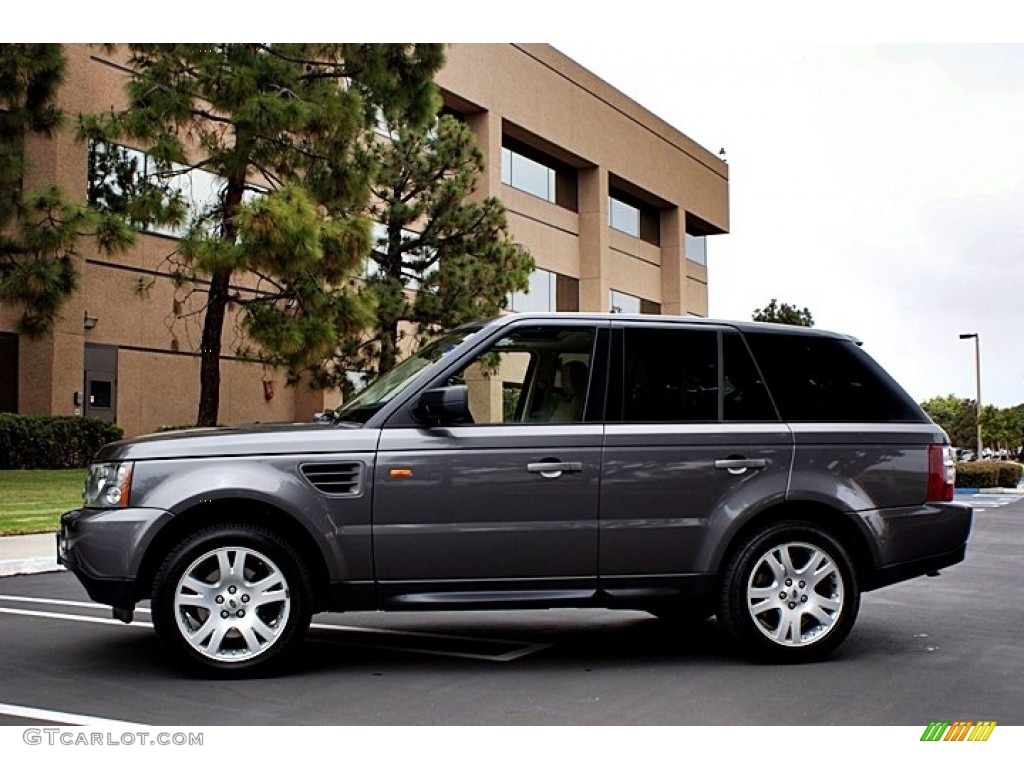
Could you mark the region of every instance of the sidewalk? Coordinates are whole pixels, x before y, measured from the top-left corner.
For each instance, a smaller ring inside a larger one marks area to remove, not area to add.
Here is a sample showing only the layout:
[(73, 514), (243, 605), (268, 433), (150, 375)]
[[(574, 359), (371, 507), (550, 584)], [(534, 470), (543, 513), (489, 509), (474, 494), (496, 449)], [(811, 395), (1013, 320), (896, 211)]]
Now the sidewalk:
[(56, 562), (56, 536), (52, 533), (0, 537), (0, 577), (16, 575), (42, 573), (63, 570)]

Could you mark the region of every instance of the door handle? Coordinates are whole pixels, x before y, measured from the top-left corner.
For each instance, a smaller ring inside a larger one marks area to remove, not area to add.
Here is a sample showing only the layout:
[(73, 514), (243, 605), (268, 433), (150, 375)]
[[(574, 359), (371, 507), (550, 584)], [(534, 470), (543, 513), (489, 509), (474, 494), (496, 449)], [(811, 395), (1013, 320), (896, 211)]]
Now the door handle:
[(747, 469), (755, 469), (767, 467), (768, 459), (758, 459), (730, 458), (717, 460), (713, 463), (716, 469), (726, 469), (730, 474), (739, 475), (745, 473)]
[(529, 463), (527, 466), (527, 471), (533, 473), (538, 473), (542, 476), (548, 478), (555, 478), (560, 477), (563, 472), (582, 472), (583, 468), (582, 462), (573, 462), (541, 461), (543, 462)]

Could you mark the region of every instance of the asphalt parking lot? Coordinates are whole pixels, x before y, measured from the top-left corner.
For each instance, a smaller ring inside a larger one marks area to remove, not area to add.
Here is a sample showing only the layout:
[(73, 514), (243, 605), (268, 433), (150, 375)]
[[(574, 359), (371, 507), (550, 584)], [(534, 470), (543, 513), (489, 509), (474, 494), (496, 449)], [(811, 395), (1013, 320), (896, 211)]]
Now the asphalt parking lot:
[(131, 627), (110, 619), (108, 610), (92, 605), (75, 579), (65, 572), (0, 578), (0, 725), (87, 722), (91, 718), (155, 725), (770, 725), (924, 725), (933, 720), (995, 720), (1001, 725), (1024, 725), (1024, 654), (1020, 653), (1024, 622), (1019, 588), (1024, 560), (1024, 501), (1017, 497), (978, 505), (967, 560), (935, 579), (923, 578), (864, 595), (858, 626), (836, 655), (827, 663), (799, 666), (757, 666), (729, 656), (714, 620), (685, 630), (670, 628), (644, 613), (595, 610), (453, 613), (317, 615), (297, 669), (290, 676), (229, 682), (189, 679), (167, 662), (142, 610)]

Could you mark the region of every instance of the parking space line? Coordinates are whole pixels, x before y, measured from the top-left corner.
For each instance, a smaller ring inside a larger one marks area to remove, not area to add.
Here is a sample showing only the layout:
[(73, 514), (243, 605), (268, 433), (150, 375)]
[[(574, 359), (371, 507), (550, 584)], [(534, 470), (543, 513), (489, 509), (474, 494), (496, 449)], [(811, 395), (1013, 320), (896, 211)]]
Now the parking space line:
[(72, 713), (0, 703), (0, 715), (4, 715), (18, 718), (47, 721), (66, 725), (100, 727), (134, 727), (143, 726), (143, 724), (133, 722), (100, 718)]
[[(423, 655), (430, 655), (500, 662), (509, 662), (549, 648), (551, 644), (530, 644), (491, 638), (483, 638), (399, 630), (378, 629), (345, 625), (313, 623), (310, 629), (333, 631), (343, 633), (360, 633), (377, 634), (418, 638), (489, 644), (499, 644), (505, 646), (520, 646), (510, 651), (498, 654), (479, 653), (421, 648), (379, 643), (369, 644), (348, 642), (343, 644), (351, 646), (416, 653)], [(310, 639), (321, 642), (329, 642), (315, 637)]]
[[(426, 648), (388, 643), (363, 643), (349, 642), (344, 644), (358, 647), (439, 656), (499, 662), (510, 662), (550, 648), (551, 644), (533, 643), (482, 637), (383, 628), (361, 627), (341, 624), (311, 623), (310, 629), (331, 632), (408, 638), (414, 641), (418, 639), (508, 647), (513, 648), (502, 653), (477, 653), (465, 651)], [(137, 620), (127, 625), (113, 617), (86, 616), (81, 614), (6, 607), (0, 606), (0, 614), (17, 615), (33, 618), (43, 618), (99, 624), (152, 628), (152, 623)], [(8, 602), (71, 607), (100, 608), (106, 607), (90, 602), (10, 595), (0, 595), (0, 602)], [(149, 609), (137, 607), (136, 612), (150, 613)], [(310, 637), (314, 641), (324, 642), (327, 640)]]
[[(61, 599), (47, 598), (41, 598), (0, 594), (0, 601), (18, 602), (77, 607), (104, 609), (109, 607), (93, 602), (65, 600)], [(139, 610), (147, 610), (145, 609), (136, 609)]]
[(66, 613), (8, 608), (0, 607), (0, 614), (18, 615), (30, 617), (47, 618), (88, 623), (108, 624), (137, 627), (145, 627), (152, 628), (152, 624), (145, 622), (136, 622), (126, 625), (118, 619), (102, 617), (88, 616)]

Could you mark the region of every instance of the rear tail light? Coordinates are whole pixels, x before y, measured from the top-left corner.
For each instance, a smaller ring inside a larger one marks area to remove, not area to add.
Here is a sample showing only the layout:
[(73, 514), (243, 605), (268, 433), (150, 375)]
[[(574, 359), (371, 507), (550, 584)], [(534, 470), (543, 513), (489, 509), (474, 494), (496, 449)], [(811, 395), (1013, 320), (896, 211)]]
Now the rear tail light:
[(929, 467), (926, 502), (947, 502), (953, 500), (956, 471), (955, 457), (952, 446), (933, 444), (928, 446), (928, 463)]

